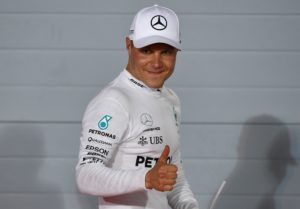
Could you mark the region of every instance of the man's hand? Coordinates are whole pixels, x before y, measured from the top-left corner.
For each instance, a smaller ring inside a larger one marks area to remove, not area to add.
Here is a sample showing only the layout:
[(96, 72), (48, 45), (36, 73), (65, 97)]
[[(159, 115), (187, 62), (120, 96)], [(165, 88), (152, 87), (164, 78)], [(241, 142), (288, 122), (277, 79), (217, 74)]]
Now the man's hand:
[(166, 145), (161, 155), (156, 164), (152, 169), (147, 172), (145, 180), (145, 184), (147, 189), (154, 189), (160, 191), (171, 191), (176, 182), (177, 174), (177, 166), (172, 164), (167, 164), (167, 160), (170, 150), (169, 146), (167, 145)]

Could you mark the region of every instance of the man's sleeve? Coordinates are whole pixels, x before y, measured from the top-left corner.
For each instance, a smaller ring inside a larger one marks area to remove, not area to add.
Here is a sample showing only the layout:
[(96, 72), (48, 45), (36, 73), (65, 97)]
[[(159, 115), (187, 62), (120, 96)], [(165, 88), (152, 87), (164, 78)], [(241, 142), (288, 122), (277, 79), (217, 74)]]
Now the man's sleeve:
[(194, 196), (192, 192), (185, 176), (181, 161), (180, 150), (178, 149), (174, 155), (174, 164), (176, 164), (178, 168), (178, 172), (177, 173), (178, 175), (174, 189), (168, 194), (168, 201), (172, 209), (199, 209), (198, 203)]
[(80, 141), (79, 161), (76, 167), (76, 179), (78, 188), (82, 193), (99, 196), (108, 196), (124, 194), (145, 189), (145, 177), (147, 170), (143, 169), (128, 170), (114, 169), (110, 167), (118, 148), (118, 144), (122, 143), (122, 139), (128, 134), (128, 128), (129, 118), (128, 113), (119, 102), (113, 99), (106, 99), (102, 101), (92, 101), (88, 106), (84, 115), (82, 123), (82, 131)]

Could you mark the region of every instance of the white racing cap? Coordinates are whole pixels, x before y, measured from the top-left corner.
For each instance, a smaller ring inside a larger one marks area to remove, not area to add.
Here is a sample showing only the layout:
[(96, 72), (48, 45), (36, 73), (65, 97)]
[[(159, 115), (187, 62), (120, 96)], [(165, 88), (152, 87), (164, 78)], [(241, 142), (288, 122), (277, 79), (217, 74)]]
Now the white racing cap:
[(172, 46), (180, 50), (181, 48), (180, 32), (179, 27), (179, 21), (177, 16), (175, 12), (169, 8), (163, 7), (156, 5), (144, 8), (139, 11), (135, 16), (131, 25), (130, 30), (129, 37), (133, 42), (134, 46), (137, 48), (141, 48), (151, 44), (158, 43), (164, 43)]

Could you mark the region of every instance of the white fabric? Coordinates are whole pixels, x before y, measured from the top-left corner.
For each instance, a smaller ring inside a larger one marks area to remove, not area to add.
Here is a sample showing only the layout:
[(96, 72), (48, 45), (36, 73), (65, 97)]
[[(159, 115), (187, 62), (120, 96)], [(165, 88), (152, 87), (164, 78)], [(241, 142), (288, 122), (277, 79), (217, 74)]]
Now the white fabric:
[[(178, 97), (171, 90), (164, 87), (158, 90), (151, 89), (141, 82), (132, 77), (130, 73), (124, 70), (120, 75), (96, 96), (89, 104), (85, 112), (82, 123), (82, 129), (81, 142), (79, 156), (79, 161), (76, 168), (77, 184), (80, 191), (87, 194), (99, 196), (99, 208), (102, 209), (166, 209), (170, 207), (176, 209), (198, 209), (197, 203), (184, 176), (181, 163), (179, 135), (180, 111), (180, 106)], [(152, 168), (155, 164), (166, 144), (170, 145), (170, 154), (168, 160), (169, 163), (176, 164), (179, 168), (176, 186), (172, 192), (160, 192), (153, 190), (147, 190), (145, 187), (145, 176), (148, 170)]]

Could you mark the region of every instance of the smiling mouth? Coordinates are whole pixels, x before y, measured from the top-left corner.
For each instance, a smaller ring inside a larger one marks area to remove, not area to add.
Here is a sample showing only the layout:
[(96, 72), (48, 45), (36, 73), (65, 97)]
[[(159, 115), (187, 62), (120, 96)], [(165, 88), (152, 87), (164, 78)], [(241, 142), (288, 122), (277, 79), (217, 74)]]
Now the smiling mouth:
[(161, 74), (163, 71), (145, 71), (150, 74), (157, 75)]

